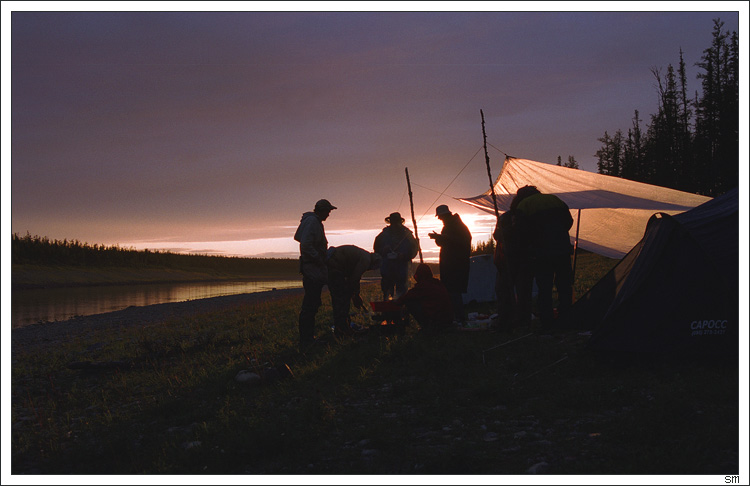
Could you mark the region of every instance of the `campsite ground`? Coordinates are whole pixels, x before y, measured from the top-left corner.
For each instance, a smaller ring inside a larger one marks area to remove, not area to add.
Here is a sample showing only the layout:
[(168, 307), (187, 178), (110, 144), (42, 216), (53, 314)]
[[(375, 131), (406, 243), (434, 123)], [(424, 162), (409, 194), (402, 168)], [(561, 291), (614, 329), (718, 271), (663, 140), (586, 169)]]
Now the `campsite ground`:
[[(655, 360), (647, 361), (611, 361), (586, 353), (587, 336), (577, 332), (540, 333), (535, 327), (507, 332), (465, 331), (430, 337), (419, 334), (413, 325), (402, 336), (384, 333), (377, 327), (361, 337), (317, 346), (300, 355), (296, 348), (296, 319), (302, 295), (292, 292), (269, 299), (198, 306), (185, 313), (143, 315), (78, 326), (70, 324), (62, 335), (45, 341), (44, 325), (38, 328), (34, 346), (15, 343), (12, 355), (12, 474), (555, 474), (618, 475), (629, 474), (739, 474), (738, 371), (736, 362)], [(325, 296), (318, 322), (331, 320), (329, 301)], [(377, 285), (365, 285), (365, 298), (377, 301)]]

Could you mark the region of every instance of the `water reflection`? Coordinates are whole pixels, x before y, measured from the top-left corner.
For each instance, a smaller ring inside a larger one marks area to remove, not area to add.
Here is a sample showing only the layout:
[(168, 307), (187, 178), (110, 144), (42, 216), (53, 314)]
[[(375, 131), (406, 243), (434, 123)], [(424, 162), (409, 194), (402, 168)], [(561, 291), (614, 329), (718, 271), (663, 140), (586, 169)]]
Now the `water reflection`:
[(152, 284), (44, 289), (16, 290), (12, 291), (12, 327), (20, 327), (40, 322), (65, 320), (75, 316), (81, 316), (116, 311), (132, 306), (139, 306), (199, 299), (235, 294), (260, 292), (274, 289), (301, 288), (303, 284), (298, 280), (259, 280), (249, 281), (167, 284)]

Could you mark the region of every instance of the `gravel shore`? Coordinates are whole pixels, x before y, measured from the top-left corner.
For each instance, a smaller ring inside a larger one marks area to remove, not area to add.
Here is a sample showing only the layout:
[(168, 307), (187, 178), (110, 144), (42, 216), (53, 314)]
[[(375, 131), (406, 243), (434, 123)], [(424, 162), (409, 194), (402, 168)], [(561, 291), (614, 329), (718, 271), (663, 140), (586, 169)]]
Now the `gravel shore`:
[(119, 311), (71, 318), (67, 320), (34, 324), (19, 328), (12, 329), (11, 337), (12, 349), (48, 346), (65, 339), (94, 330), (110, 329), (136, 325), (146, 325), (172, 318), (225, 309), (246, 304), (251, 304), (293, 296), (303, 296), (304, 289), (294, 288), (232, 295), (186, 301), (145, 306), (132, 306)]

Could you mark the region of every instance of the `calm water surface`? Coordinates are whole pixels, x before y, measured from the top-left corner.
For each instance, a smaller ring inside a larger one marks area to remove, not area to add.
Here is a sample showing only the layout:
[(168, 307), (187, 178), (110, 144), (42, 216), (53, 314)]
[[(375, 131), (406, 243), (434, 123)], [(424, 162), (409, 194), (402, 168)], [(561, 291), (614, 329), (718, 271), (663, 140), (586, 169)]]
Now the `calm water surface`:
[(45, 289), (13, 290), (12, 295), (12, 327), (21, 327), (40, 322), (64, 320), (74, 317), (117, 311), (132, 306), (142, 306), (207, 298), (244, 293), (260, 292), (274, 289), (302, 288), (302, 280), (258, 280), (256, 281), (243, 281), (196, 283), (124, 285), (110, 286)]

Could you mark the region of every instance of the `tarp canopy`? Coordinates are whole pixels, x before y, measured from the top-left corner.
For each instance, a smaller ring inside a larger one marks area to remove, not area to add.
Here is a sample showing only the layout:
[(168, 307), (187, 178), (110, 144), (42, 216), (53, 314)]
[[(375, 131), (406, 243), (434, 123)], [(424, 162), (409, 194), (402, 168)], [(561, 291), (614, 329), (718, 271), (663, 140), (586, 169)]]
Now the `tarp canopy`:
[(653, 353), (675, 352), (679, 353), (736, 356), (738, 352), (739, 308), (739, 238), (738, 193), (736, 189), (693, 209), (675, 216), (656, 214), (651, 217), (641, 241), (606, 275), (572, 306), (564, 327), (594, 330), (588, 347), (604, 352)]
[[(641, 240), (650, 217), (657, 212), (673, 215), (686, 211), (706, 202), (712, 198), (592, 172), (523, 159), (507, 157), (500, 174), (493, 185), (500, 213), (509, 210), (511, 202), (519, 188), (528, 185), (536, 186), (542, 193), (556, 194), (570, 207), (574, 222), (570, 232), (573, 238), (579, 230), (578, 247), (612, 258), (621, 258)], [(490, 190), (478, 196), (458, 200), (484, 211), (494, 214), (494, 207)], [(578, 228), (578, 209), (581, 214)]]

